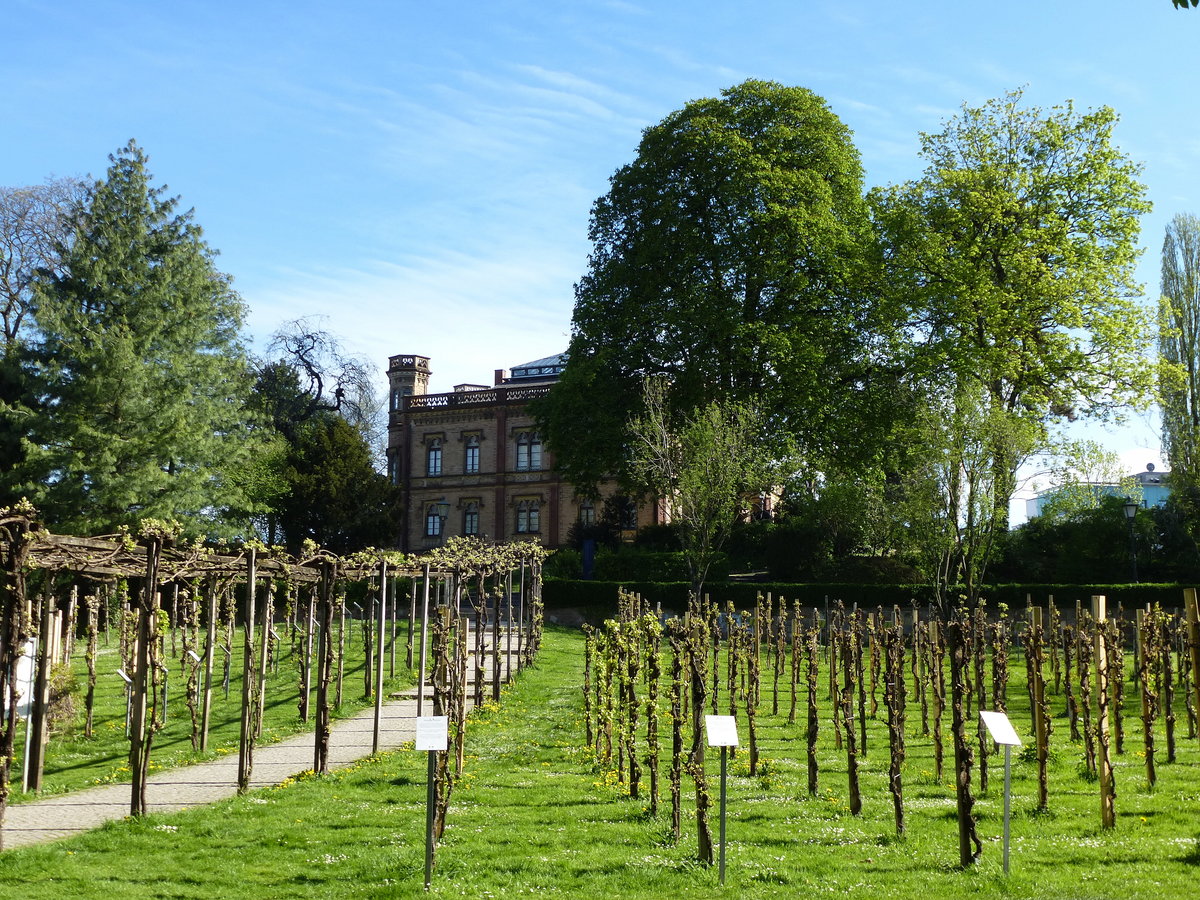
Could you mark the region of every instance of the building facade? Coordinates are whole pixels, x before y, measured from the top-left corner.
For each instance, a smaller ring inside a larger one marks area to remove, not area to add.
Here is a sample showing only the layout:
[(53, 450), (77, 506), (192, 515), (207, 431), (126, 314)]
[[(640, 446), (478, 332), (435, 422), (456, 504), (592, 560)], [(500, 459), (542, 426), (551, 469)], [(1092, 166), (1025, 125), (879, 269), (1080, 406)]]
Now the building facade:
[[(1164, 506), (1170, 496), (1169, 472), (1158, 472), (1153, 464), (1148, 464), (1146, 470), (1132, 474), (1129, 479), (1140, 487), (1139, 503), (1144, 508), (1154, 508)], [(1026, 518), (1033, 518), (1043, 514), (1047, 505), (1053, 500), (1060, 488), (1050, 488), (1039, 492), (1032, 498), (1026, 500)], [(1087, 487), (1091, 489), (1097, 502), (1102, 498), (1111, 496), (1124, 497), (1130, 492), (1127, 488), (1115, 483), (1087, 483)]]
[[(414, 553), (440, 546), (450, 536), (471, 535), (494, 541), (533, 539), (552, 549), (566, 544), (575, 522), (590, 524), (598, 517), (602, 503), (581, 496), (555, 473), (553, 455), (545, 447), (527, 403), (547, 393), (564, 369), (565, 356), (553, 356), (495, 372), (493, 385), (461, 384), (448, 393), (429, 393), (430, 358), (413, 355), (391, 356), (388, 369), (389, 387), (388, 469), (391, 480), (403, 489), (405, 514), (399, 548)], [(629, 510), (631, 528), (659, 521), (659, 511), (653, 504)]]

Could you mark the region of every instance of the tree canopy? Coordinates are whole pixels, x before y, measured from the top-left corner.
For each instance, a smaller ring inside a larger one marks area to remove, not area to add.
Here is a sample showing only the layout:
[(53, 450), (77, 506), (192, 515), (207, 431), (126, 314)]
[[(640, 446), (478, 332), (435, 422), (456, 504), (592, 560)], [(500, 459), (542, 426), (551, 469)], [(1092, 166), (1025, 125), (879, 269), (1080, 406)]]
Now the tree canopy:
[(148, 516), (191, 520), (201, 530), (219, 527), (225, 507), (237, 501), (235, 486), (222, 473), (243, 458), (246, 416), (242, 403), (248, 387), (246, 358), (239, 338), (243, 307), (189, 212), (179, 213), (178, 200), (151, 186), (145, 153), (132, 141), (113, 156), (105, 178), (92, 186), (74, 216), (74, 232), (55, 270), (43, 271), (33, 287), (36, 339), (31, 342), (33, 398), (26, 439), (29, 450), (22, 487), (59, 530), (103, 533)]
[(1195, 528), (1200, 512), (1200, 219), (1188, 214), (1177, 214), (1166, 227), (1162, 249), (1161, 270), (1160, 324), (1158, 346), (1160, 357), (1167, 365), (1162, 368), (1159, 390), (1164, 450), (1170, 463), (1172, 494)]
[(1080, 114), (1069, 104), (1047, 110), (1024, 107), (1019, 90), (975, 108), (965, 106), (939, 133), (922, 135), (922, 153), (928, 164), (922, 179), (872, 193), (873, 207), (884, 250), (886, 280), (899, 308), (907, 307), (905, 371), (940, 395), (966, 397), (983, 408), (962, 420), (992, 422), (997, 435), (1016, 435), (1018, 419), (1034, 429), (1014, 445), (999, 441), (991, 448), (994, 514), (1004, 526), (1023, 447), (1044, 437), (1047, 422), (1085, 415), (1104, 416), (1126, 405), (1145, 405), (1151, 394), (1154, 370), (1146, 354), (1150, 324), (1133, 277), (1141, 215), (1149, 209), (1138, 166), (1112, 144), (1116, 113), (1106, 107)]
[(586, 273), (577, 285), (568, 366), (539, 412), (561, 468), (576, 485), (585, 486), (624, 469), (624, 426), (639, 413), (642, 377), (668, 375), (676, 408), (682, 416), (716, 399), (758, 402), (792, 429), (817, 434), (831, 416), (833, 400), (861, 382), (856, 369), (864, 357), (866, 305), (862, 303), (860, 271), (868, 229), (860, 160), (849, 131), (821, 98), (806, 89), (752, 80), (686, 105), (643, 133), (636, 159), (613, 174), (608, 192), (593, 204), (590, 228), (593, 250)]

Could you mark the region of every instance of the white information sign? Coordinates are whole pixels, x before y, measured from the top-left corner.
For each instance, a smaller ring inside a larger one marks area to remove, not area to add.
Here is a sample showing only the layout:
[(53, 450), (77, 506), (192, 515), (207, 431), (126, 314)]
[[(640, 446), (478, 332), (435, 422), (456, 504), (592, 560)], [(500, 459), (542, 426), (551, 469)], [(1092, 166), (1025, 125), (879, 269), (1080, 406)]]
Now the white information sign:
[(17, 713), (20, 718), (28, 719), (31, 712), (34, 689), (35, 663), (36, 646), (34, 640), (30, 639), (24, 645), (21, 656), (17, 659), (15, 676), (18, 690)]
[(448, 716), (422, 716), (416, 718), (416, 744), (415, 749), (419, 751), (444, 751), (448, 749)]
[(736, 727), (736, 720), (735, 716), (706, 715), (707, 745), (711, 747), (735, 747), (739, 745)]
[(992, 739), (996, 744), (1004, 746), (1021, 746), (1022, 743), (1009, 719), (1005, 713), (996, 711), (980, 711), (980, 716)]

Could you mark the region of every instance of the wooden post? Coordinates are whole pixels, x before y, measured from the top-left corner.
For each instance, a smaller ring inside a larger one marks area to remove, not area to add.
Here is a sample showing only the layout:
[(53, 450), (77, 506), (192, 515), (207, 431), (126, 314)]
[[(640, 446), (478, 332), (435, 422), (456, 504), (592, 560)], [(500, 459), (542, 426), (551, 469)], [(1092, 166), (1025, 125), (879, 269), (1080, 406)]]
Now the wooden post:
[(273, 599), (274, 579), (267, 577), (264, 584), (265, 596), (262, 606), (262, 613), (257, 680), (257, 694), (255, 708), (253, 738), (256, 742), (261, 734), (266, 702), (266, 683), (273, 628), (274, 606)]
[[(430, 588), (430, 567), (427, 563), (424, 567), (423, 580), (422, 620), (421, 625), (419, 655), (419, 669), (417, 699), (417, 716), (421, 717), (423, 713), (423, 704), (425, 689), (425, 682), (427, 659), (428, 612)], [(477, 684), (475, 689), (479, 690), (481, 685)]]
[(385, 624), (387, 620), (387, 592), (388, 578), (386, 561), (381, 561), (379, 565), (380, 592), (378, 618), (378, 630), (377, 651), (376, 655), (377, 665), (375, 684), (375, 702), (374, 709), (372, 754), (378, 753), (379, 748), (380, 726), (382, 712), (384, 671), (384, 655), (383, 651), (385, 634)]
[(243, 647), (243, 677), (239, 742), (238, 794), (248, 791), (253, 763), (254, 722), (253, 708), (256, 695), (255, 685), (254, 630), (256, 610), (257, 550), (252, 546), (247, 549), (247, 571), (246, 608)]
[(1102, 828), (1109, 829), (1115, 827), (1115, 791), (1110, 750), (1109, 725), (1109, 692), (1107, 647), (1104, 636), (1104, 627), (1107, 617), (1105, 595), (1094, 595), (1092, 601), (1094, 622), (1094, 650), (1098, 707), (1097, 728), (1097, 742)]
[(210, 579), (206, 643), (204, 659), (204, 690), (202, 704), (200, 747), (201, 752), (208, 750), (208, 736), (212, 696), (212, 681), (218, 612), (218, 592), (215, 580)]
[(406, 635), (406, 665), (409, 670), (413, 669), (414, 659), (414, 625), (416, 613), (417, 591), (418, 582), (415, 576), (411, 579), (409, 597), (409, 608)]
[(44, 593), (41, 602), (38, 651), (33, 695), (27, 725), (27, 754), (28, 790), (37, 792), (41, 791), (46, 745), (48, 737), (47, 716), (49, 701), (51, 660), (53, 651), (52, 628), (54, 600), (48, 593)]
[(327, 559), (322, 561), (319, 593), (320, 625), (314, 743), (314, 772), (325, 775), (328, 771), (329, 740), (331, 731), (330, 703), (328, 691), (333, 669), (332, 627), (335, 584), (337, 574), (335, 564)]
[(1035, 607), (1030, 610), (1032, 615), (1031, 630), (1032, 646), (1025, 647), (1025, 652), (1031, 655), (1030, 671), (1033, 676), (1032, 694), (1033, 698), (1033, 718), (1036, 746), (1036, 754), (1039, 772), (1038, 810), (1048, 809), (1047, 775), (1048, 749), (1048, 730), (1045, 712), (1045, 683), (1041, 663), (1043, 640), (1043, 624), (1042, 609)]
[(396, 607), (397, 583), (394, 576), (390, 583), (390, 593), (392, 600), (388, 616), (390, 634), (389, 647), (389, 679), (395, 678), (396, 660), (396, 648), (397, 630)]
[(146, 779), (148, 772), (149, 753), (153, 735), (153, 721), (148, 721), (147, 710), (153, 675), (151, 671), (152, 643), (156, 636), (157, 588), (160, 557), (163, 541), (162, 537), (152, 536), (146, 540), (147, 555), (146, 572), (141, 593), (142, 598), (137, 605), (137, 645), (135, 649), (135, 669), (133, 680), (130, 731), (131, 815), (140, 816), (146, 813)]
[[(1184, 592), (1187, 622), (1192, 687), (1194, 708), (1200, 715), (1200, 611), (1198, 607), (1197, 592), (1195, 588), (1186, 588)], [(1196, 731), (1200, 735), (1200, 728)]]

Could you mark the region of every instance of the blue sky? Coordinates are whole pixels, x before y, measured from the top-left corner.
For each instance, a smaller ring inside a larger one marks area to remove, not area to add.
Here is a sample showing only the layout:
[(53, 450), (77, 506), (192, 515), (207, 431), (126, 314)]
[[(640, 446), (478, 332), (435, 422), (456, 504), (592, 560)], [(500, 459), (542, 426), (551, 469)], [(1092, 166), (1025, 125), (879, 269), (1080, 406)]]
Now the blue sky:
[[(1150, 301), (1157, 297), (1159, 248), (1165, 223), (1175, 212), (1200, 212), (1196, 175), (1200, 152), (1200, 93), (1194, 78), (1200, 11), (1176, 11), (1168, 0), (1082, 0), (989, 2), (645, 2), (617, 0), (457, 2), (138, 0), (5, 0), (0, 102), (0, 184), (34, 184), (49, 175), (102, 174), (109, 154), (133, 137), (148, 151), (154, 176), (191, 207), (249, 307), (249, 329), (260, 345), (283, 320), (320, 314), (351, 349), (384, 365), (392, 353), (432, 356), (434, 390), (491, 379), (491, 371), (560, 351), (567, 344), (574, 283), (585, 268), (588, 209), (616, 168), (633, 158), (641, 130), (689, 101), (753, 76), (807, 87), (822, 95), (855, 133), (870, 185), (898, 182), (919, 175), (918, 131), (934, 131), (965, 102), (974, 105), (1022, 85), (1034, 105), (1113, 106), (1122, 116), (1116, 140), (1141, 163), (1155, 211), (1143, 220), (1141, 278)], [(1152, 425), (1136, 416), (1122, 432), (1097, 435), (1140, 467), (1159, 460)]]

